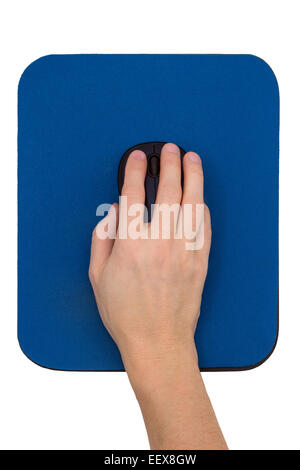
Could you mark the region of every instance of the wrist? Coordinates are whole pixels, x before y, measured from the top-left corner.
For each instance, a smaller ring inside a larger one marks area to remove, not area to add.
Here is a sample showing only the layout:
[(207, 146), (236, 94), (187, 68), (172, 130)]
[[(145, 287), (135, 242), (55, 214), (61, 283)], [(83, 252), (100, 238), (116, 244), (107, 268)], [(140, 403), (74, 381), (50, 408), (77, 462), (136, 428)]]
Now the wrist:
[(127, 348), (126, 351), (121, 352), (125, 368), (132, 386), (137, 395), (147, 393), (151, 393), (155, 390), (171, 386), (174, 381), (189, 379), (193, 377), (199, 377), (198, 357), (193, 338), (191, 340), (173, 343), (156, 344), (151, 346), (143, 344), (141, 347), (135, 347)]

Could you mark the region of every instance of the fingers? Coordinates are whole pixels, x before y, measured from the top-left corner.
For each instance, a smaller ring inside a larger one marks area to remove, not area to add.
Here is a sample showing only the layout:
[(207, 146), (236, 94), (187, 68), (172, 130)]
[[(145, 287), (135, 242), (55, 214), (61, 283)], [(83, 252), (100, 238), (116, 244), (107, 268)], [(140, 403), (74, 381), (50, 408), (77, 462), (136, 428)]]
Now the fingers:
[[(145, 193), (145, 185), (144, 187), (147, 165), (147, 161), (145, 153), (139, 150), (135, 150), (130, 155), (126, 164), (124, 182), (121, 195), (120, 216), (118, 238), (125, 239), (128, 237), (128, 230), (131, 230), (129, 225), (138, 215), (139, 219), (139, 228), (142, 232), (144, 228), (144, 215)], [(125, 200), (122, 198), (128, 198)]]
[(164, 203), (169, 204), (180, 203), (182, 195), (181, 180), (181, 169), (180, 150), (174, 143), (167, 143), (162, 148), (160, 160), (160, 176), (156, 201), (157, 204), (162, 204)]
[(184, 180), (184, 184), (182, 202), (182, 211), (180, 220), (178, 226), (183, 230), (182, 223), (184, 227), (185, 238), (192, 239), (197, 236), (197, 233), (201, 227), (203, 234), (203, 229), (202, 225), (204, 218), (203, 191), (203, 173), (201, 160), (198, 154), (189, 151), (184, 157), (183, 162)]
[(151, 230), (156, 233), (154, 237), (166, 239), (173, 238), (176, 231), (178, 217), (180, 210), (180, 204), (182, 195), (181, 180), (181, 167), (180, 150), (174, 143), (166, 143), (161, 150), (160, 163), (160, 175), (158, 189), (155, 204), (156, 204), (151, 223)]
[(127, 196), (127, 201), (128, 207), (132, 204), (139, 203), (144, 205), (145, 199), (145, 189), (144, 185), (146, 173), (147, 163), (146, 157), (145, 153), (139, 150), (134, 150), (130, 155), (128, 159), (126, 164), (124, 182), (122, 190), (122, 196)]
[(92, 283), (99, 277), (111, 253), (115, 239), (109, 237), (114, 237), (118, 226), (118, 204), (113, 204), (108, 214), (98, 223), (93, 232), (92, 236), (91, 251), (89, 271), (89, 276)]
[(189, 152), (185, 154), (183, 161), (184, 179), (184, 185), (182, 203), (189, 204), (203, 203), (203, 176), (202, 163), (199, 155), (193, 152)]

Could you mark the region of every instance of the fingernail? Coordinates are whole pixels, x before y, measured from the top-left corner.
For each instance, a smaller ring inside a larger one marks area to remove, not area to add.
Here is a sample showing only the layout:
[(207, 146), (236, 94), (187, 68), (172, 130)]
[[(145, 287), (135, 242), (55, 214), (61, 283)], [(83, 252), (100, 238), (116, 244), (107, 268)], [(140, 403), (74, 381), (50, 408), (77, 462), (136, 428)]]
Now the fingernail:
[(168, 152), (174, 153), (178, 153), (179, 149), (178, 146), (172, 143), (167, 143), (165, 147)]
[(139, 150), (135, 150), (131, 153), (131, 157), (136, 160), (145, 160), (146, 157), (145, 156), (144, 152), (143, 152)]
[(188, 156), (191, 161), (195, 162), (200, 164), (201, 162), (200, 157), (195, 153), (189, 153)]

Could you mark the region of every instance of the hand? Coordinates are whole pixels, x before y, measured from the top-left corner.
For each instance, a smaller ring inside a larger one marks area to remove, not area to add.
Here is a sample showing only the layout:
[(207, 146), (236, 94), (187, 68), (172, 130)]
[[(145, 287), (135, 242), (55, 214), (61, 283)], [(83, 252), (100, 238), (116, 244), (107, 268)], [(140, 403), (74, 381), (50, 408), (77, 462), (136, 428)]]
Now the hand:
[[(171, 239), (110, 239), (100, 240), (97, 235), (97, 229), (93, 232), (89, 274), (102, 321), (118, 346), (126, 369), (130, 372), (131, 366), (137, 369), (138, 363), (144, 368), (146, 363), (156, 362), (170, 354), (182, 354), (187, 352), (197, 359), (194, 344), (194, 334), (199, 314), (202, 293), (207, 271), (211, 234), (210, 218), (208, 208), (204, 209), (204, 244), (201, 250), (190, 251), (186, 249), (187, 238), (175, 239), (171, 229)], [(181, 204), (183, 214), (185, 204), (192, 204), (193, 210), (197, 204), (203, 204), (203, 174), (200, 156), (189, 151), (183, 158), (184, 180), (184, 189), (182, 194), (181, 181), (181, 168), (179, 148), (173, 144), (167, 144), (162, 148), (161, 159), (160, 179), (156, 203)], [(133, 151), (129, 158), (126, 167), (122, 196), (127, 196), (127, 205), (138, 203), (144, 204), (145, 198), (144, 184), (147, 162), (145, 154), (140, 151)], [(151, 228), (147, 223), (142, 229), (150, 232)], [(105, 219), (99, 224), (108, 223)]]
[[(179, 209), (173, 213), (173, 226), (169, 239), (165, 239), (163, 226), (159, 231), (158, 240), (142, 236), (151, 232), (151, 228), (159, 226), (160, 216), (158, 211), (154, 211), (150, 225), (140, 219), (141, 239), (121, 238), (125, 222), (132, 223), (121, 201), (118, 236), (116, 240), (99, 238), (98, 233), (113, 215), (111, 211), (93, 233), (89, 274), (102, 321), (118, 346), (127, 372), (142, 411), (152, 449), (227, 449), (226, 444), (218, 424), (198, 368), (198, 361), (194, 340), (194, 334), (199, 314), (203, 288), (207, 271), (211, 237), (210, 215), (206, 206), (202, 214), (202, 220), (198, 221), (195, 210), (189, 227), (195, 231), (195, 239), (204, 226), (204, 242), (202, 248), (194, 251), (187, 250), (187, 239), (177, 237), (187, 212), (187, 204), (191, 204), (194, 209), (203, 204), (203, 175), (201, 161), (197, 154), (189, 152), (183, 158), (184, 188), (182, 195), (180, 154), (178, 147), (173, 144), (166, 144), (161, 151), (160, 179), (156, 204), (179, 204)], [(133, 151), (127, 162), (122, 196), (127, 196), (127, 206), (145, 201), (144, 183), (146, 171), (146, 155), (140, 151)]]

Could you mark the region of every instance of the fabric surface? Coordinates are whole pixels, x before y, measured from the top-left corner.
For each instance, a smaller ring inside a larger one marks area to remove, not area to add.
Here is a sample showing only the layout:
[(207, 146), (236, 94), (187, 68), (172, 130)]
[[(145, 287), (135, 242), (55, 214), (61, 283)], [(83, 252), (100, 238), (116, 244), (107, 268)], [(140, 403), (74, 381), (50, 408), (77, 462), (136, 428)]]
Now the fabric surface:
[(101, 323), (88, 277), (91, 233), (97, 222), (96, 209), (99, 204), (118, 201), (117, 172), (120, 159), (125, 150), (138, 143), (152, 141), (171, 141), (201, 154), (205, 176), (205, 200), (211, 211), (213, 236), (209, 267), (196, 336), (200, 368), (243, 368), (253, 366), (266, 358), (274, 346), (277, 334), (278, 252), (278, 184), (279, 96), (276, 78), (268, 65), (262, 59), (249, 55), (54, 55), (41, 58), (31, 64), (22, 75), (19, 86), (18, 177), (19, 225), (18, 232), (18, 337), (22, 350), (31, 360), (45, 367), (67, 370), (122, 370), (123, 366), (118, 349)]

